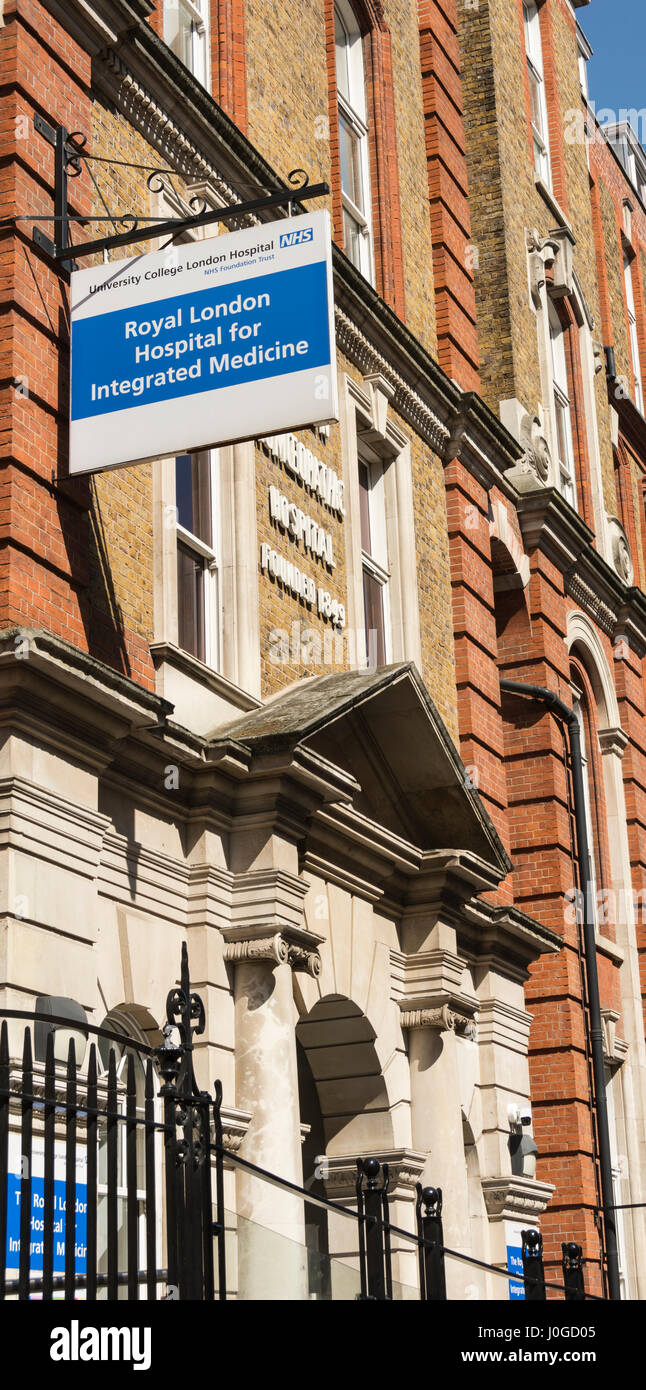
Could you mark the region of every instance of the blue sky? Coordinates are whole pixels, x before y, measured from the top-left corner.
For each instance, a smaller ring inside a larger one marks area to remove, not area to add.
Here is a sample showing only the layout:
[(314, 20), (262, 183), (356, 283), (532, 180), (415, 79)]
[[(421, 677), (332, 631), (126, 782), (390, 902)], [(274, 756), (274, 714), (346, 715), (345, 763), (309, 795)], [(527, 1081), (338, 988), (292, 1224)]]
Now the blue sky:
[(577, 17), (594, 50), (594, 55), (588, 66), (590, 97), (594, 102), (596, 109), (608, 107), (618, 111), (620, 107), (641, 109), (646, 107), (646, 0), (591, 0), (590, 4), (577, 10)]

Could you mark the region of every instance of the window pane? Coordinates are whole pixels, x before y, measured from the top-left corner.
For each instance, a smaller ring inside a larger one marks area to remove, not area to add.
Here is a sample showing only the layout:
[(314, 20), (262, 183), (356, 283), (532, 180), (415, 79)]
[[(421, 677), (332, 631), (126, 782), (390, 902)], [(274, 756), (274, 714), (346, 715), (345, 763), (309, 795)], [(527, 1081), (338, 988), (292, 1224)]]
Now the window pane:
[(625, 256), (624, 261), (624, 272), (629, 325), (631, 357), (635, 382), (635, 402), (640, 410), (642, 410), (643, 400), (641, 377), (641, 367), (638, 335), (631, 261)]
[(359, 137), (340, 111), (339, 116), (339, 134), (341, 177), (342, 190), (352, 201), (359, 211), (364, 212), (361, 161), (361, 142)]
[(177, 564), (178, 586), (178, 641), (180, 647), (202, 661), (205, 659), (204, 592), (204, 571), (203, 562), (185, 547), (178, 543)]
[(540, 134), (544, 135), (543, 124), (543, 117), (541, 101), (541, 82), (530, 62), (528, 64), (531, 112), (532, 123)]
[(559, 396), (555, 396), (555, 408), (557, 431), (557, 443), (559, 458), (562, 464), (567, 466), (569, 462), (569, 456), (568, 438), (566, 416), (566, 408)]
[(384, 619), (383, 586), (372, 574), (364, 570), (363, 577), (366, 648), (368, 661), (380, 666), (385, 664), (385, 642)]
[(348, 61), (349, 47), (349, 37), (341, 16), (335, 6), (335, 34), (337, 85), (339, 90), (348, 102), (350, 102), (350, 86)]
[(535, 3), (531, 0), (530, 3), (523, 3), (526, 47), (527, 56), (533, 61), (538, 71), (542, 73), (542, 49), (538, 11)]
[(553, 375), (555, 383), (565, 400), (569, 402), (569, 386), (565, 350), (564, 330), (555, 310), (551, 304), (549, 310), (550, 335), (552, 350), (552, 359)]
[(209, 457), (184, 454), (176, 457), (176, 502), (179, 525), (210, 546), (212, 542), (211, 489), (210, 486), (211, 466)]
[(368, 554), (372, 554), (371, 545), (370, 514), (369, 498), (370, 494), (370, 482), (369, 471), (365, 463), (359, 462), (360, 513), (361, 545), (364, 552)]
[(344, 210), (343, 218), (344, 226), (344, 247), (346, 256), (357, 268), (362, 269), (362, 258), (361, 254), (362, 246), (362, 231), (359, 225), (347, 210)]
[(193, 69), (193, 37), (194, 23), (188, 7), (183, 4), (181, 0), (166, 0), (164, 7), (164, 35), (167, 43), (174, 53), (189, 69)]
[(191, 455), (184, 454), (176, 457), (176, 502), (179, 524), (188, 531), (195, 534), (194, 521), (193, 466), (193, 460)]

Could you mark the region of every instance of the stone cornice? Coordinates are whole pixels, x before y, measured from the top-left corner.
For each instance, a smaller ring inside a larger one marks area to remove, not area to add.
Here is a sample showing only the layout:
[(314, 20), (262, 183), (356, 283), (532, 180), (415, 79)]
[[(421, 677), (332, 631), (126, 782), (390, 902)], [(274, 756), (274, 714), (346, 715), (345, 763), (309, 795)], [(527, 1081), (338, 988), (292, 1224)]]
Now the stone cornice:
[(563, 945), (558, 935), (515, 907), (496, 907), (481, 899), (473, 899), (465, 905), (458, 931), (458, 949), (469, 961), (488, 962), (501, 975), (522, 983), (528, 978), (528, 965), (542, 954), (557, 953)]
[(463, 393), (456, 413), (452, 418), (450, 435), (444, 450), (444, 459), (447, 463), (456, 458), (461, 460), (488, 492), (495, 486), (515, 504), (517, 500), (517, 490), (505, 471), (518, 464), (523, 454), (522, 448), (498, 418), (493, 415), (475, 392)]
[(532, 1016), (525, 1010), (517, 1008), (495, 998), (481, 999), (478, 1020), (478, 1040), (481, 1046), (492, 1045), (502, 1046), (508, 1051), (514, 1051), (524, 1058), (527, 1054)]
[(593, 536), (592, 532), (556, 489), (539, 486), (518, 494), (517, 510), (524, 542), (529, 553), (539, 547), (563, 573), (571, 570), (587, 547), (591, 547)]
[[(389, 1175), (389, 1194), (391, 1198), (413, 1201), (416, 1196), (416, 1185), (420, 1181), (426, 1160), (426, 1154), (407, 1147), (392, 1150), (371, 1150), (368, 1156), (376, 1158), (382, 1166), (387, 1164)], [(357, 1167), (357, 1155), (326, 1155), (320, 1158), (320, 1166), (328, 1197), (332, 1200), (349, 1198), (354, 1202), (356, 1195)]]
[(501, 1175), (494, 1177), (483, 1177), (482, 1182), (482, 1189), (488, 1216), (493, 1221), (508, 1219), (519, 1221), (524, 1220), (534, 1221), (546, 1208), (555, 1190), (554, 1185), (534, 1179), (511, 1175)]
[(258, 934), (266, 935), (285, 930), (300, 930), (302, 926), (304, 900), (307, 892), (307, 885), (301, 878), (280, 869), (270, 868), (245, 872), (234, 876), (231, 885), (231, 935), (241, 939)]
[(566, 592), (613, 641), (622, 636), (641, 658), (646, 652), (646, 597), (637, 586), (627, 587), (613, 568), (594, 546), (594, 534), (554, 488), (534, 487), (518, 495), (516, 504), (524, 542), (529, 553), (539, 547), (564, 575)]
[[(337, 348), (365, 374), (378, 372), (392, 389), (393, 406), (400, 414), (436, 453), (442, 453), (449, 438), (449, 430), (432, 408), (393, 366), (391, 362), (341, 308), (337, 306), (335, 314)], [(378, 321), (376, 314), (371, 327), (377, 327)], [(383, 341), (380, 333), (376, 337)]]
[[(222, 1105), (220, 1115), (222, 1126), (222, 1145), (228, 1154), (233, 1155), (237, 1154), (247, 1133), (252, 1117), (251, 1113), (234, 1107)], [(235, 1164), (225, 1157), (224, 1167), (235, 1170)]]
[(646, 597), (637, 586), (627, 587), (616, 573), (593, 546), (588, 546), (565, 577), (567, 592), (579, 605), (615, 643), (623, 638), (640, 658), (646, 654)]

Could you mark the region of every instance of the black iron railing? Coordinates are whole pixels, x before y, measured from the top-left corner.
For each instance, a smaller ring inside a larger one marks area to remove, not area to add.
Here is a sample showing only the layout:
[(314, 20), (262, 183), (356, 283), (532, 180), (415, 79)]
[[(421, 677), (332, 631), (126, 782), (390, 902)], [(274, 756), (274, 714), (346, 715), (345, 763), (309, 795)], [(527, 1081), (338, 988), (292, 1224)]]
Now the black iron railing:
[[(180, 985), (169, 992), (163, 1045), (156, 1049), (109, 1029), (71, 1023), (68, 1018), (9, 1009), (1, 1011), (0, 1046), (0, 1299), (102, 1298), (208, 1300), (227, 1298), (227, 1244), (237, 1237), (227, 1226), (224, 1196), (224, 1164), (308, 1206), (321, 1208), (350, 1226), (351, 1272), (358, 1300), (388, 1301), (399, 1295), (393, 1276), (393, 1248), (414, 1254), (420, 1283), (415, 1295), (425, 1301), (447, 1300), (446, 1261), (459, 1261), (508, 1282), (521, 1274), (448, 1248), (443, 1238), (441, 1189), (417, 1186), (415, 1231), (392, 1224), (389, 1170), (374, 1157), (357, 1158), (355, 1207), (311, 1192), (227, 1150), (223, 1144), (222, 1087), (217, 1081), (212, 1096), (198, 1087), (194, 1069), (194, 1037), (204, 1032), (205, 1016), (201, 998), (191, 991), (186, 946), (182, 947)], [(522, 1258), (525, 1298), (544, 1301), (550, 1289), (571, 1300), (596, 1298), (585, 1291), (581, 1246), (563, 1243), (563, 1285), (546, 1281), (540, 1232), (523, 1231)], [(64, 1058), (57, 1057), (58, 1028), (75, 1029)], [(11, 1056), (10, 1029), (25, 1024), (20, 1045)], [(251, 1260), (262, 1237), (262, 1227), (251, 1230)], [(330, 1297), (329, 1283), (312, 1296)]]

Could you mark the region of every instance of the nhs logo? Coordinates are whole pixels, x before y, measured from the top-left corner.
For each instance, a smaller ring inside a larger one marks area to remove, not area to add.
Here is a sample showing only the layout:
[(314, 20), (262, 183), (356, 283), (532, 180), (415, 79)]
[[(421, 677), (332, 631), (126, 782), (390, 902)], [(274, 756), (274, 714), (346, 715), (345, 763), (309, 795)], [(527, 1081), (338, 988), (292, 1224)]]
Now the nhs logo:
[(280, 235), (279, 240), (279, 248), (288, 247), (313, 241), (313, 228), (310, 226), (304, 228), (291, 231)]

